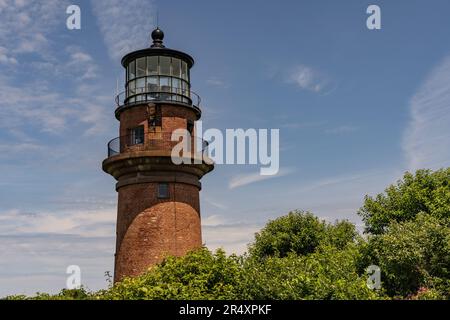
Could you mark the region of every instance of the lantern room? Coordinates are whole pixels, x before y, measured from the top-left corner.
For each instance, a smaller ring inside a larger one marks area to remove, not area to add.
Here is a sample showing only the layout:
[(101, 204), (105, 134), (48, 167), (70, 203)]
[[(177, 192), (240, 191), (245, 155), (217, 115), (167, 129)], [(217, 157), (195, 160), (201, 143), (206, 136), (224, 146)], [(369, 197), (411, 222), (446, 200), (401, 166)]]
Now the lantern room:
[(163, 103), (165, 102), (176, 103), (194, 108), (199, 113), (200, 97), (191, 91), (190, 78), (190, 70), (194, 63), (193, 57), (183, 52), (167, 48), (163, 44), (164, 34), (161, 29), (157, 28), (152, 33), (153, 44), (148, 48), (132, 52), (124, 56), (122, 60), (122, 65), (126, 69), (125, 76), (125, 91), (118, 95), (116, 100), (119, 110), (125, 107), (146, 103)]

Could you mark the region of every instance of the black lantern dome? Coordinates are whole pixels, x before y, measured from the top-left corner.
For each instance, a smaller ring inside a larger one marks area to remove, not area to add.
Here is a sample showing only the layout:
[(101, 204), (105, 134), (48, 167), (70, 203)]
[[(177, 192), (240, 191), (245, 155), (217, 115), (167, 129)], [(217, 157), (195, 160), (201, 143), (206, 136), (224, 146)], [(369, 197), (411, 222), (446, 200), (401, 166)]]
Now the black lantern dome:
[(163, 42), (164, 36), (164, 32), (158, 27), (151, 33), (152, 41), (153, 39), (153, 43), (151, 46), (152, 48), (157, 47), (164, 47)]

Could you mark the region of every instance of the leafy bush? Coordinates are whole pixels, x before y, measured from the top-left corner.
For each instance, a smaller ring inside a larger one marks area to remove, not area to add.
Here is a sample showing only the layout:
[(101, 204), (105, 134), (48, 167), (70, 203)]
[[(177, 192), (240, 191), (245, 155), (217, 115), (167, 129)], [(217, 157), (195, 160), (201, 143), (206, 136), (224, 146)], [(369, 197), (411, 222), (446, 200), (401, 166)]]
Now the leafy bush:
[(290, 253), (285, 257), (269, 257), (262, 261), (250, 258), (245, 261), (241, 282), (242, 299), (377, 299), (383, 297), (378, 292), (368, 289), (366, 282), (367, 277), (363, 274), (358, 274), (357, 261), (359, 253), (356, 245), (351, 245), (342, 250), (331, 246), (323, 247), (318, 251), (305, 256), (299, 256), (294, 253)]
[(235, 256), (227, 257), (223, 250), (217, 250), (214, 254), (205, 248), (202, 249), (188, 253), (186, 256), (177, 258), (172, 256), (168, 258), (160, 264), (152, 268), (142, 276), (134, 278), (127, 278), (108, 290), (100, 292), (96, 295), (96, 299), (171, 299), (175, 300), (180, 299), (234, 299), (238, 297), (236, 289), (239, 281), (240, 265), (239, 258)]

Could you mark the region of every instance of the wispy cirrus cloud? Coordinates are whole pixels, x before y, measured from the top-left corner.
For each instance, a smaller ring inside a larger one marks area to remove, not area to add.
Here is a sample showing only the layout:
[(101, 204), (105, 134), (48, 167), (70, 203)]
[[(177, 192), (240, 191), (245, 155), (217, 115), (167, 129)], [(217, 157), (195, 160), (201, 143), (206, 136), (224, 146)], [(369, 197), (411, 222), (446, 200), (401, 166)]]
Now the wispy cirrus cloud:
[[(54, 90), (50, 84), (44, 81), (27, 83), (20, 86), (12, 84), (10, 84), (10, 80), (0, 77), (0, 85), (2, 89), (0, 93), (1, 106), (0, 111), (0, 128), (13, 131), (19, 128), (23, 128), (31, 126), (42, 132), (53, 133), (59, 133), (67, 130), (71, 127), (79, 124), (86, 125), (86, 129), (85, 134), (94, 133), (106, 130), (106, 126), (107, 120), (106, 115), (107, 107), (101, 95), (95, 96), (76, 95), (68, 94)], [(82, 74), (89, 71), (89, 67), (86, 72), (81, 70)]]
[(261, 175), (259, 172), (247, 174), (243, 174), (237, 175), (231, 178), (229, 182), (229, 189), (233, 189), (247, 185), (252, 184), (274, 178), (285, 176), (296, 171), (292, 168), (281, 168), (276, 175)]
[(309, 66), (304, 65), (300, 64), (301, 65), (294, 66), (288, 75), (286, 81), (289, 83), (296, 85), (300, 89), (309, 91), (317, 93), (329, 93), (331, 89), (331, 82), (329, 78), (317, 70)]
[(117, 60), (127, 53), (134, 50), (149, 46), (150, 42), (150, 33), (154, 26), (155, 6), (153, 0), (130, 0), (126, 1), (118, 0), (93, 0), (92, 5), (101, 31), (111, 59)]
[(208, 85), (219, 88), (228, 88), (229, 85), (223, 80), (217, 77), (211, 77), (207, 79), (206, 82)]
[(404, 134), (403, 141), (403, 148), (407, 162), (407, 166), (409, 170), (415, 170), (421, 168), (427, 168), (436, 169), (450, 165), (450, 56), (446, 56), (443, 61), (432, 70), (411, 100), (409, 105), (410, 117), (410, 121)]

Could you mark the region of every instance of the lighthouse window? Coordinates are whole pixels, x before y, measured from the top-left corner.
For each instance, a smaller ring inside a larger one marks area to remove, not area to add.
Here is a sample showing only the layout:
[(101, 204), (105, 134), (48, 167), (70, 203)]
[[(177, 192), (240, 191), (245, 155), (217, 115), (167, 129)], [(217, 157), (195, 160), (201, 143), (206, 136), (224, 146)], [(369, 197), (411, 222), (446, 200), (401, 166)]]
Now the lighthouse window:
[(183, 94), (189, 96), (189, 91), (188, 84), (184, 81), (182, 81), (182, 88)]
[(129, 62), (126, 69), (126, 94), (127, 102), (131, 103), (157, 99), (174, 101), (186, 103), (191, 103), (190, 97), (189, 72), (188, 63), (179, 58), (164, 56), (145, 56)]
[(140, 144), (144, 143), (144, 126), (140, 126), (130, 130), (130, 139), (131, 137), (130, 145), (133, 145)]
[(135, 61), (132, 61), (129, 65), (128, 71), (129, 77), (128, 77), (130, 80), (135, 78)]
[(157, 75), (158, 73), (158, 57), (156, 56), (149, 56), (151, 57), (147, 57), (147, 75)]
[(128, 85), (129, 93), (130, 95), (134, 95), (136, 92), (136, 87), (135, 80), (131, 80), (133, 81), (130, 81)]
[(139, 77), (145, 76), (146, 72), (146, 58), (144, 57), (137, 59), (136, 70), (136, 76)]
[(157, 92), (158, 90), (158, 77), (147, 77), (147, 91), (150, 92)]
[(170, 57), (161, 56), (160, 59), (160, 74), (163, 75), (170, 75)]
[(174, 93), (176, 93), (180, 92), (181, 86), (181, 80), (176, 78), (173, 78), (172, 81), (172, 88)]
[(140, 78), (135, 81), (137, 81), (136, 88), (136, 92), (139, 93), (145, 92), (145, 78)]
[(161, 90), (165, 92), (169, 92), (171, 87), (170, 82), (171, 78), (169, 77), (160, 77), (160, 84)]
[(158, 193), (157, 195), (159, 199), (165, 199), (169, 198), (169, 185), (166, 183), (159, 183), (158, 186)]
[(181, 71), (181, 61), (180, 59), (172, 58), (172, 75), (175, 77), (180, 77)]
[(182, 72), (181, 77), (186, 80), (188, 80), (188, 75), (187, 66), (186, 62), (183, 61), (181, 65), (182, 66), (181, 71)]

